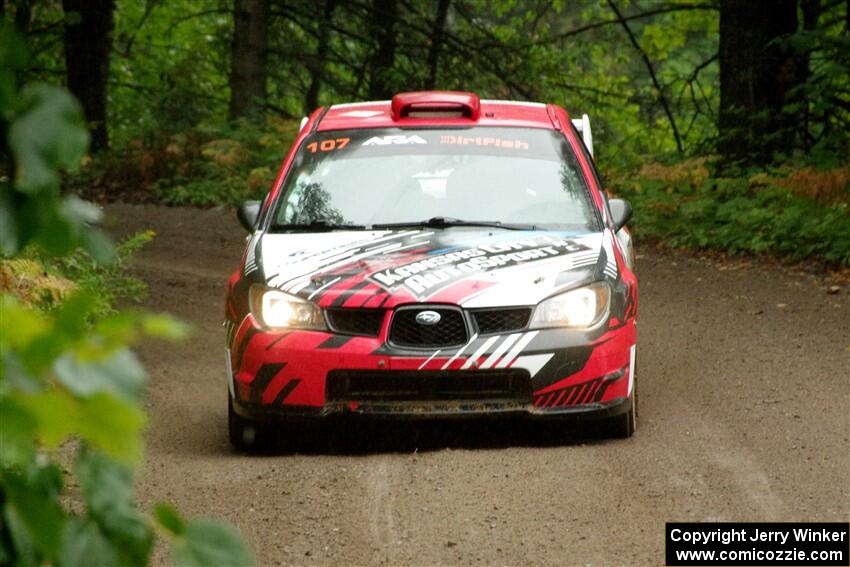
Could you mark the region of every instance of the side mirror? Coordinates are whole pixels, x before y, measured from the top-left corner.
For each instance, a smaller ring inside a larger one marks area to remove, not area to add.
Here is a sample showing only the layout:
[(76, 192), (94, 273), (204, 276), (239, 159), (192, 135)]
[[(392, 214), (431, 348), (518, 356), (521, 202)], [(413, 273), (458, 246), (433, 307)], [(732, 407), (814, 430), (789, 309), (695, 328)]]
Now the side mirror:
[(611, 214), (615, 232), (619, 230), (628, 223), (632, 216), (633, 212), (632, 206), (628, 201), (621, 199), (610, 199), (608, 203)]
[(261, 202), (259, 201), (253, 200), (242, 203), (237, 210), (237, 218), (242, 226), (244, 228), (249, 232), (253, 232), (256, 227), (261, 208)]

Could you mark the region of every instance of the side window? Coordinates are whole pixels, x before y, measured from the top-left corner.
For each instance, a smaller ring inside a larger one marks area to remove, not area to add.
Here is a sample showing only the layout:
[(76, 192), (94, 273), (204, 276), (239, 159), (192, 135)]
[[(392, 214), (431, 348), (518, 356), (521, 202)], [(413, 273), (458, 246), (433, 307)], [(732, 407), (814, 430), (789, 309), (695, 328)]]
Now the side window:
[(291, 191), (283, 195), (278, 217), (276, 220), (279, 223), (296, 222), (294, 207), (293, 205), (298, 203), (302, 198), (303, 191), (306, 186), (303, 173), (299, 175)]
[(582, 154), (589, 164), (592, 173), (600, 190), (605, 210), (605, 216), (610, 219), (611, 215), (608, 203), (607, 185), (604, 179), (598, 170), (595, 161), (588, 151), (583, 141), (582, 137), (570, 120), (570, 126), (579, 143), (578, 145)]
[(584, 143), (581, 135), (570, 120), (570, 126), (579, 143), (580, 150), (587, 161), (590, 165), (590, 167), (599, 188), (603, 190), (606, 186), (604, 179), (597, 169), (596, 163), (592, 156), (589, 153)]

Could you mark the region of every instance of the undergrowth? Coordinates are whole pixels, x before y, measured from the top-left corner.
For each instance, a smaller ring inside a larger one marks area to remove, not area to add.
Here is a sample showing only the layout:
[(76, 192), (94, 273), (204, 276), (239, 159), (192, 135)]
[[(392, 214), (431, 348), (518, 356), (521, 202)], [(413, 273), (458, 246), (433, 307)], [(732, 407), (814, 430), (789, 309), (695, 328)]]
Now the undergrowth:
[(270, 190), (281, 162), (297, 133), (298, 122), (271, 118), (262, 126), (242, 122), (227, 126), (202, 125), (176, 133), (162, 133), (131, 141), (126, 147), (98, 155), (70, 181), (72, 187), (97, 200), (121, 200), (133, 202), (160, 202), (168, 204), (206, 207), (237, 204), (245, 200), (260, 197)]
[(672, 165), (650, 164), (633, 173), (616, 175), (612, 184), (612, 191), (631, 201), (635, 209), (633, 227), (637, 237), (657, 240), (668, 246), (695, 249), (720, 249), (735, 253), (764, 253), (781, 254), (796, 260), (815, 259), (837, 265), (850, 266), (850, 166), (822, 170), (812, 167), (795, 167), (785, 166), (737, 172), (733, 175), (721, 172), (709, 158), (698, 158)]
[(28, 247), (22, 257), (0, 260), (0, 293), (9, 293), (17, 297), (23, 305), (43, 311), (51, 311), (76, 292), (85, 292), (94, 299), (90, 315), (94, 320), (111, 314), (124, 303), (138, 303), (145, 297), (146, 284), (128, 273), (128, 264), (134, 254), (154, 237), (152, 230), (134, 234), (117, 244), (115, 254), (110, 262), (98, 263), (86, 251), (79, 249), (64, 257), (49, 257), (34, 246)]

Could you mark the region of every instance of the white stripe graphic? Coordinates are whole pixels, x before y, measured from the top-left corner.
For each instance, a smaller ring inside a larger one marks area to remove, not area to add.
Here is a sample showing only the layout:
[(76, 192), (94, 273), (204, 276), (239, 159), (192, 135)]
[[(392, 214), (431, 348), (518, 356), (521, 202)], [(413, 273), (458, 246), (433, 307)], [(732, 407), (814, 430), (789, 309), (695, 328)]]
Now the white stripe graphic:
[(270, 285), (287, 289), (296, 285), (300, 280), (307, 279), (318, 273), (336, 268), (362, 259), (389, 251), (398, 251), (414, 247), (420, 245), (416, 243), (401, 247), (400, 243), (393, 243), (373, 250), (367, 253), (363, 253), (349, 256), (342, 260), (337, 262), (318, 266), (314, 265), (310, 266), (311, 270), (305, 273), (290, 277), (290, 274), (276, 276), (269, 281)]
[[(314, 264), (308, 267), (314, 269), (308, 272), (290, 278), (284, 281), (280, 284), (271, 283), (271, 285), (277, 285), (289, 291), (295, 288), (302, 289), (307, 286), (312, 276), (319, 272), (326, 271), (345, 264), (350, 263), (377, 253), (397, 249), (402, 245), (399, 243), (395, 243), (371, 250), (369, 253), (363, 253), (358, 256), (352, 256), (353, 252), (349, 251), (344, 254), (338, 255), (327, 259), (325, 263), (318, 265)], [(309, 280), (298, 288), (298, 286), (304, 279)], [(280, 277), (280, 273), (277, 277), (276, 278)]]
[(292, 265), (297, 265), (309, 262), (331, 261), (332, 256), (341, 258), (347, 255), (352, 255), (358, 252), (358, 250), (391, 240), (415, 235), (422, 231), (416, 230), (409, 231), (391, 233), (382, 237), (369, 240), (362, 239), (355, 242), (333, 247), (328, 249), (321, 249), (320, 251), (296, 257), (292, 262)]
[(425, 361), (418, 367), (418, 371), (424, 368), (427, 364), (441, 352), (441, 350), (437, 350)]
[(331, 106), (331, 109), (336, 109), (353, 108), (367, 106), (383, 105), (391, 102), (387, 100), (376, 100), (374, 101), (365, 101), (361, 102), (347, 103), (335, 104)]
[(627, 390), (627, 396), (631, 395), (633, 387), (635, 374), (636, 345), (632, 345), (630, 352), (629, 380)]
[(515, 333), (508, 336), (493, 352), (482, 364), (480, 368), (485, 369), (491, 368), (498, 360), (523, 333)]
[(472, 366), (486, 351), (493, 344), (500, 338), (500, 334), (489, 339), (472, 355), (471, 355), (461, 367), (461, 369), (466, 369)]
[(524, 335), (508, 353), (494, 368), (507, 368), (513, 361), (540, 331), (534, 331)]
[(306, 279), (293, 286), (288, 289), (289, 292), (294, 295), (301, 291), (301, 290), (305, 288), (311, 283), (311, 279)]
[(578, 261), (590, 259), (598, 259), (598, 251), (592, 251), (588, 253), (580, 253), (576, 254), (571, 258), (575, 261)]
[(309, 295), (307, 299), (310, 300), (317, 294), (327, 287), (339, 281), (340, 281), (341, 277), (338, 277), (324, 284)]
[(515, 368), (524, 368), (528, 370), (532, 378), (537, 374), (540, 370), (555, 354), (549, 353), (547, 354), (529, 355), (520, 357), (513, 366)]
[(440, 368), (445, 369), (459, 357), (469, 345), (470, 345), (477, 339), (478, 335), (476, 332), (470, 339), (468, 343), (463, 346)]
[(483, 104), (498, 105), (523, 106), (528, 107), (541, 108), (546, 107), (544, 103), (521, 101), (499, 100), (494, 100), (484, 99), (479, 102)]

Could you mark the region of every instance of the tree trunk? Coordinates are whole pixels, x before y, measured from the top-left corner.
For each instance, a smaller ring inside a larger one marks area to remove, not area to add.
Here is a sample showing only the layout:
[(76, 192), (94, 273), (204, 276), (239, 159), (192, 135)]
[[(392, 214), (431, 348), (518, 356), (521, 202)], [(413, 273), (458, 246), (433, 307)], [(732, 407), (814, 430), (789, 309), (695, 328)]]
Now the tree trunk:
[(112, 39), (114, 7), (114, 0), (63, 0), (62, 4), (66, 19), (64, 38), (67, 82), (69, 90), (80, 100), (91, 132), (91, 152), (97, 152), (108, 147), (108, 137), (106, 112), (107, 100), (107, 82), (109, 71), (109, 61)]
[(451, 0), (439, 0), (439, 1), (430, 39), (430, 45), (427, 58), (428, 68), (428, 75), (423, 86), (427, 90), (432, 90), (436, 86), (439, 63), (440, 52), (442, 48), (446, 20)]
[(720, 135), (718, 149), (729, 161), (752, 160), (759, 162), (769, 161), (776, 152), (790, 150), (794, 145), (794, 128), (797, 118), (783, 113), (783, 108), (790, 100), (791, 91), (806, 77), (805, 61), (777, 40), (785, 37), (797, 31), (797, 0), (721, 0), (719, 57), (721, 92), (719, 123)]
[(330, 26), (335, 8), (337, 4), (337, 0), (326, 0), (321, 19), (319, 23), (319, 31), (315, 65), (312, 71), (311, 83), (305, 96), (305, 113), (308, 115), (319, 106), (319, 96), (324, 75), (327, 55), (329, 46)]
[(394, 87), (391, 75), (394, 64), (397, 44), (396, 37), (397, 0), (373, 0), (370, 27), (371, 35), (374, 39), (376, 48), (369, 61), (369, 88), (368, 95), (370, 99), (389, 99), (393, 94)]
[(32, 19), (32, 8), (30, 0), (22, 1), (15, 4), (16, 11), (15, 12), (15, 24), (20, 32), (26, 35), (29, 31), (30, 24)]
[(231, 119), (241, 118), (258, 119), (261, 115), (266, 96), (269, 5), (267, 0), (235, 0), (234, 11), (234, 29), (231, 50), (231, 67), (229, 80), (230, 92), (229, 115)]

